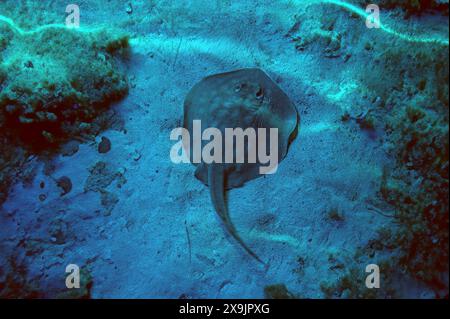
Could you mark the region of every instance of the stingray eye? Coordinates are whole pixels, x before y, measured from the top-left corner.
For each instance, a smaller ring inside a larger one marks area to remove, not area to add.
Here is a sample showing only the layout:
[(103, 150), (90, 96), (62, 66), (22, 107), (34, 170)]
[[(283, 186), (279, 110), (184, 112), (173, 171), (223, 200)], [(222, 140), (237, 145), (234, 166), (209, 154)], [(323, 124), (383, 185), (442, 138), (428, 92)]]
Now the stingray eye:
[(258, 100), (262, 99), (264, 96), (264, 92), (262, 88), (260, 87), (258, 91), (257, 91), (255, 95)]
[(248, 86), (244, 83), (239, 83), (241, 84), (237, 84), (235, 88), (235, 92), (239, 92), (247, 87)]

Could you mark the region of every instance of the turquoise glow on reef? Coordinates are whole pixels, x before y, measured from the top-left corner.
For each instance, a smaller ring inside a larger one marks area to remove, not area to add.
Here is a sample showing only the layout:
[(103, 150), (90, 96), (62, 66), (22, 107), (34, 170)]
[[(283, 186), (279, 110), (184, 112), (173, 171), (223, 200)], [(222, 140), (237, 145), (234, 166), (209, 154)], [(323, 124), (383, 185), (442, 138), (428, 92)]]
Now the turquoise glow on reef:
[[(448, 46), (449, 42), (448, 38), (437, 38), (423, 37), (405, 34), (396, 31), (390, 27), (380, 22), (380, 30), (409, 42), (424, 43), (435, 43)], [(332, 4), (340, 7), (352, 12), (365, 19), (371, 15), (361, 8), (352, 4), (348, 3), (344, 1), (336, 0), (294, 0), (290, 3), (294, 3), (298, 5), (317, 4)], [(23, 30), (10, 18), (0, 15), (0, 21), (5, 23), (18, 34), (23, 35), (31, 35), (46, 29), (56, 28), (57, 29), (67, 29), (68, 27), (63, 24), (50, 24), (41, 26), (31, 30)], [(80, 32), (89, 32), (96, 31), (93, 29), (80, 27), (75, 29)]]
[(81, 32), (91, 32), (96, 31), (96, 29), (82, 28), (83, 27), (76, 28), (72, 28), (68, 27), (64, 24), (49, 24), (37, 27), (36, 29), (28, 30), (24, 30), (19, 27), (13, 20), (7, 17), (0, 15), (0, 22), (4, 22), (5, 23), (16, 33), (23, 36), (24, 35), (32, 35), (40, 32), (47, 29), (62, 29), (75, 30)]
[[(398, 32), (386, 25), (384, 25), (380, 20), (380, 29), (387, 33), (402, 39), (409, 42), (426, 43), (437, 43), (443, 45), (449, 45), (449, 40), (441, 38), (435, 38), (421, 37), (404, 34)], [(316, 3), (318, 4), (327, 3), (336, 5), (346, 9), (356, 14), (365, 19), (370, 16), (370, 13), (364, 12), (366, 11), (359, 7), (349, 3), (343, 1), (337, 0), (308, 0), (306, 1), (294, 1), (300, 4), (301, 3)]]

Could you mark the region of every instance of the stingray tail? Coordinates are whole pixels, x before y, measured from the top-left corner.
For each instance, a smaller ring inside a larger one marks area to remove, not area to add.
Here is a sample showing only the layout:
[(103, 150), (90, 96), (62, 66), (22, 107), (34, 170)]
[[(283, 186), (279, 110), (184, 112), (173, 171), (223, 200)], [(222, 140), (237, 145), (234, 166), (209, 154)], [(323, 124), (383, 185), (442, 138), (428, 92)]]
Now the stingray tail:
[(225, 182), (224, 177), (224, 170), (222, 166), (217, 164), (208, 164), (208, 182), (210, 190), (211, 199), (214, 207), (219, 216), (224, 223), (227, 230), (232, 236), (251, 256), (261, 263), (265, 264), (244, 242), (237, 232), (231, 220), (225, 203), (224, 192), (225, 192), (224, 185)]

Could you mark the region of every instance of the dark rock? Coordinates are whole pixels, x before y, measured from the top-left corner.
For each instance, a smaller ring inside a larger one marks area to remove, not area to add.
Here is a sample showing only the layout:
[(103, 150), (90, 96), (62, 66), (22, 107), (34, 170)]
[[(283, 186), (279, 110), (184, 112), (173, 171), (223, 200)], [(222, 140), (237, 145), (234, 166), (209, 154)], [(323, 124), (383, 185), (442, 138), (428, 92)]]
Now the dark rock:
[(63, 191), (61, 194), (61, 196), (63, 196), (69, 193), (72, 189), (72, 184), (71, 180), (67, 176), (63, 176), (57, 180), (57, 184)]
[(98, 152), (102, 154), (108, 153), (111, 149), (111, 141), (106, 137), (102, 137), (101, 141), (98, 146)]

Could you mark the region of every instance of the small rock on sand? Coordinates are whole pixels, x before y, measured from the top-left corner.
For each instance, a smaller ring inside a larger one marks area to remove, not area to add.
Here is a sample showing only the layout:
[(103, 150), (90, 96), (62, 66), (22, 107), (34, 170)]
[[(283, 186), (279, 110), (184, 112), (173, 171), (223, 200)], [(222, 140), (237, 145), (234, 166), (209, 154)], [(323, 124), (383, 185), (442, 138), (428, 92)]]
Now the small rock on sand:
[(98, 146), (98, 152), (102, 154), (108, 153), (111, 149), (111, 141), (106, 137), (102, 137), (101, 141)]
[(67, 194), (71, 191), (72, 187), (72, 183), (69, 177), (65, 176), (63, 176), (57, 180), (57, 184), (62, 190), (61, 196), (63, 196)]

